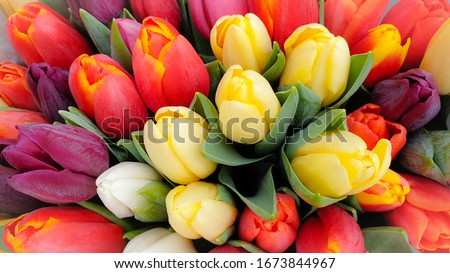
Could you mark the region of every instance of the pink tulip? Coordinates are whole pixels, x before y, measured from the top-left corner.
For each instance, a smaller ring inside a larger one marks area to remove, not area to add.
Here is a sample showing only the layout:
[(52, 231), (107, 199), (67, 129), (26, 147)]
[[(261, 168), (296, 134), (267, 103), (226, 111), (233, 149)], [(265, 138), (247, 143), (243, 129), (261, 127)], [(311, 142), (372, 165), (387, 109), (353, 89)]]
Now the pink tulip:
[(177, 0), (130, 0), (130, 2), (134, 16), (141, 23), (145, 18), (149, 16), (158, 17), (166, 20), (177, 29), (181, 26), (181, 11)]

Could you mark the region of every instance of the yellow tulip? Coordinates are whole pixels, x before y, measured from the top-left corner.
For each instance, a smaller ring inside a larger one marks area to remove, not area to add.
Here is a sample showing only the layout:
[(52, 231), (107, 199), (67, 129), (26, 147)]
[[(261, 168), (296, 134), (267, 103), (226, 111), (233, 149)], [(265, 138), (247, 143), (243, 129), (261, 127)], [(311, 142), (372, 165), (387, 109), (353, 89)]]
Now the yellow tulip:
[(236, 208), (232, 203), (233, 201), (231, 196), (222, 185), (211, 183), (198, 181), (185, 185), (181, 185), (176, 187), (169, 192), (166, 198), (166, 205), (170, 226), (179, 234), (189, 239), (198, 239), (202, 237), (215, 244), (221, 244), (225, 242), (234, 231), (234, 223), (237, 217), (238, 212)]
[(222, 131), (226, 137), (236, 142), (247, 144), (254, 144), (264, 139), (274, 124), (277, 116), (280, 110), (281, 106), (270, 84), (262, 75), (252, 70), (244, 70), (240, 65), (233, 65), (226, 72), (220, 82), (217, 89), (215, 100), (219, 113), (219, 123)]
[(161, 107), (155, 114), (154, 120), (147, 121), (144, 128), (144, 145), (147, 153), (158, 171), (174, 182), (180, 184), (185, 184), (199, 180), (207, 177), (216, 170), (217, 163), (209, 160), (201, 154), (201, 148), (209, 132), (209, 126), (207, 122), (203, 117), (186, 107)]
[(244, 69), (251, 69), (261, 73), (265, 66), (272, 52), (272, 42), (268, 32), (263, 22), (255, 14), (249, 13), (244, 16), (238, 14), (223, 16), (216, 22), (211, 31), (210, 42), (215, 57), (222, 62), (226, 69), (233, 65), (237, 64), (241, 65)]
[(356, 194), (369, 188), (382, 178), (389, 168), (391, 160), (391, 143), (386, 139), (381, 139), (370, 152), (365, 143), (359, 136), (347, 131), (327, 131), (314, 138), (299, 148), (291, 160), (291, 164), (298, 178), (311, 192), (320, 194), (327, 197), (336, 198), (348, 195)]
[(9, 16), (14, 13), (24, 5), (27, 3), (31, 2), (35, 2), (36, 1), (24, 0), (13, 0), (15, 1), (7, 0), (0, 0), (0, 5), (5, 13)]
[(448, 53), (448, 46), (450, 43), (450, 17), (444, 23), (438, 30), (431, 39), (425, 52), (424, 56), (420, 65), (420, 68), (425, 70), (431, 73), (434, 78), (441, 95), (450, 95), (450, 79), (449, 75), (450, 67), (450, 56)]
[(322, 102), (322, 106), (327, 106), (334, 102), (342, 95), (345, 90), (349, 73), (350, 65), (350, 51), (347, 43), (342, 37), (333, 35), (322, 25), (314, 23), (301, 26), (294, 31), (285, 42), (284, 47), (286, 55), (286, 64), (280, 79), (280, 85), (287, 84), (294, 84), (301, 82), (318, 95)]

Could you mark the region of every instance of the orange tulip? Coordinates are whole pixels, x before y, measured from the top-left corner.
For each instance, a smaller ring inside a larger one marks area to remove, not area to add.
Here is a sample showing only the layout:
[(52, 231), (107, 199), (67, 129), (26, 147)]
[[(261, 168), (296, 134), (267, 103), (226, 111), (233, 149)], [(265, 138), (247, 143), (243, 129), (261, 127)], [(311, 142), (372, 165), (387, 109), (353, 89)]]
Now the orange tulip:
[(404, 204), (398, 208), (385, 213), (385, 217), (388, 223), (394, 226), (398, 226), (404, 228), (408, 235), (409, 242), (421, 252), (450, 252), (450, 189), (430, 179), (424, 177), (408, 174), (401, 174), (408, 182), (410, 186), (410, 193), (406, 196), (406, 200)]
[(413, 68), (418, 68), (423, 57), (428, 44), (433, 36), (440, 27), (450, 16), (450, 5), (448, 0), (400, 0), (392, 7), (383, 19), (381, 23), (384, 24), (392, 24), (399, 30), (403, 44), (411, 36), (411, 45), (404, 62), (402, 68), (403, 71)]
[(383, 178), (370, 188), (366, 190), (355, 195), (362, 209), (366, 211), (377, 212), (386, 211), (394, 209), (400, 206), (405, 202), (405, 198), (410, 191), (409, 182), (397, 173), (389, 169), (383, 177)]
[(22, 215), (8, 224), (4, 228), (3, 241), (5, 245), (10, 251), (15, 252), (42, 253), (46, 252), (53, 253), (57, 252), (76, 253), (89, 253), (98, 252), (102, 253), (117, 252), (122, 252), (125, 246), (125, 241), (122, 237), (124, 233), (123, 229), (95, 212), (79, 207), (44, 207)]
[(407, 39), (404, 45), (401, 44), (401, 37), (399, 32), (395, 26), (387, 24), (383, 24), (371, 29), (367, 35), (357, 43), (354, 47), (350, 48), (351, 55), (356, 54), (365, 53), (369, 51), (372, 51), (374, 55), (374, 60), (372, 68), (364, 83), (367, 87), (371, 87), (380, 81), (391, 77), (398, 73), (404, 61), (409, 48), (411, 39)]
[(22, 125), (32, 123), (43, 123), (47, 124), (49, 123), (45, 117), (42, 113), (20, 109), (9, 108), (3, 109), (0, 108), (0, 139), (16, 139), (19, 133), (15, 126)]
[(90, 56), (83, 54), (76, 59), (70, 67), (69, 80), (69, 85), (73, 96), (80, 110), (89, 117), (94, 120), (103, 132), (114, 139), (127, 138), (130, 136), (131, 132), (143, 129), (145, 123), (148, 117), (148, 112), (138, 93), (131, 75), (127, 72), (115, 61), (106, 55), (98, 54)]
[(150, 110), (155, 112), (160, 108), (164, 106), (189, 106), (196, 92), (200, 92), (206, 95), (209, 93), (210, 83), (209, 75), (205, 65), (189, 41), (183, 36), (167, 21), (161, 18), (153, 17), (147, 17), (144, 21), (139, 36), (132, 53), (132, 59), (133, 69), (138, 89), (145, 103)]
[(0, 62), (0, 97), (8, 106), (13, 107), (31, 110), (34, 111), (39, 111), (39, 109), (33, 98), (26, 81), (26, 74), (27, 68), (23, 66), (9, 62)]
[(351, 48), (367, 35), (368, 31), (377, 26), (384, 13), (385, 10), (390, 0), (327, 0), (324, 5), (325, 13), (324, 24), (329, 30), (329, 31), (335, 35), (344, 37)]
[(7, 35), (14, 49), (26, 64), (45, 62), (53, 66), (68, 69), (73, 60), (80, 55), (84, 53), (90, 54), (92, 50), (89, 44), (79, 32), (73, 27), (69, 21), (44, 4), (39, 2), (33, 2), (25, 5), (14, 14), (7, 19), (6, 28)]
[(256, 14), (264, 23), (273, 41), (277, 41), (282, 49), (286, 40), (299, 26), (311, 23), (318, 23), (319, 18), (318, 5), (318, 1), (314, 0), (281, 0), (277, 1), (271, 0), (248, 0), (249, 12)]

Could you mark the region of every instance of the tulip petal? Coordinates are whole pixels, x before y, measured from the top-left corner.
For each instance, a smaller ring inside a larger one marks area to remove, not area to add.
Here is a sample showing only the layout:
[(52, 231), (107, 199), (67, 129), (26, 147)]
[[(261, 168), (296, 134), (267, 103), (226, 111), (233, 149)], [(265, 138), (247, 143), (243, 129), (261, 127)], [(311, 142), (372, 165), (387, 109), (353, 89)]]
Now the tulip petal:
[(315, 217), (310, 217), (302, 224), (299, 230), (296, 241), (296, 251), (300, 253), (326, 253), (331, 251), (328, 247), (328, 232), (329, 230), (319, 218)]
[(42, 170), (30, 171), (12, 176), (9, 181), (9, 185), (18, 191), (33, 197), (44, 202), (56, 204), (60, 204), (75, 203), (85, 201), (95, 196), (96, 194), (95, 178), (94, 178), (65, 169), (64, 171)]
[(286, 251), (294, 242), (297, 235), (296, 229), (284, 222), (276, 222), (276, 227), (274, 231), (270, 231), (262, 230), (256, 238), (255, 244), (262, 249), (272, 253), (281, 253)]

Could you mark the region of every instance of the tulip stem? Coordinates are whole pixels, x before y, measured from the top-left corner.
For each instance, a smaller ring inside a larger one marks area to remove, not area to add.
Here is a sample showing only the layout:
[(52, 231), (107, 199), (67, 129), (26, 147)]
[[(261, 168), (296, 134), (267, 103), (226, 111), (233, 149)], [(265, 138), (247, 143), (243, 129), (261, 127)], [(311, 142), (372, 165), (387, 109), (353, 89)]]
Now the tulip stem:
[(324, 25), (324, 0), (319, 0), (319, 23), (323, 25)]
[(131, 231), (135, 229), (135, 227), (126, 220), (125, 219), (121, 219), (115, 216), (114, 214), (104, 207), (94, 203), (86, 201), (82, 202), (79, 202), (78, 205), (95, 212), (103, 216), (112, 222), (118, 225), (124, 229), (127, 232)]

